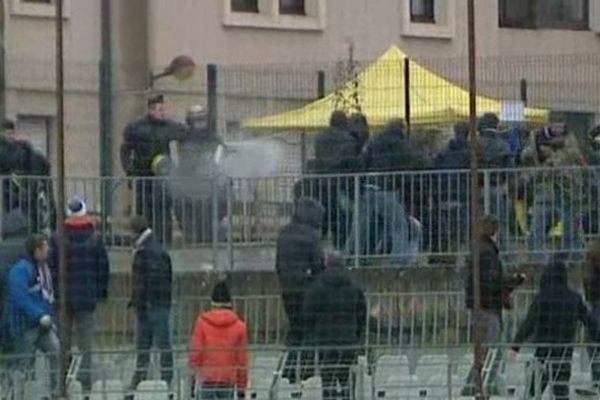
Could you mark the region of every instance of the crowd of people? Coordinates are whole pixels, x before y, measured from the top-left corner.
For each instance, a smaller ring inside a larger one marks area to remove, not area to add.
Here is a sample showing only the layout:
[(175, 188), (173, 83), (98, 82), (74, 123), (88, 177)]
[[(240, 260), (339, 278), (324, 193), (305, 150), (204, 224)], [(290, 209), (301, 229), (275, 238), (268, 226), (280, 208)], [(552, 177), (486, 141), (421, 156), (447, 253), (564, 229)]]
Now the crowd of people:
[[(433, 253), (453, 252), (468, 240), (469, 178), (468, 171), (471, 159), (468, 124), (464, 122), (454, 125), (454, 136), (442, 151), (432, 154), (421, 147), (409, 136), (402, 120), (391, 120), (378, 134), (370, 136), (366, 117), (361, 114), (347, 116), (340, 110), (331, 114), (330, 129), (317, 135), (314, 142), (315, 158), (306, 163), (307, 175), (295, 184), (294, 191), (296, 198), (307, 196), (315, 198), (325, 208), (323, 233), (330, 233), (335, 248), (348, 254), (372, 255), (381, 254), (408, 254), (414, 251), (413, 242)], [(478, 162), (479, 168), (492, 170), (487, 181), (481, 180), (480, 185), (485, 185), (490, 213), (501, 221), (499, 240), (508, 247), (516, 235), (523, 235), (531, 249), (547, 250), (554, 227), (560, 226), (560, 249), (578, 250), (583, 247), (582, 230), (592, 231), (597, 213), (580, 211), (595, 201), (597, 188), (585, 184), (581, 175), (568, 170), (552, 173), (531, 167), (559, 167), (597, 164), (599, 128), (590, 131), (585, 147), (597, 150), (581, 151), (579, 142), (564, 124), (555, 123), (530, 131), (519, 125), (503, 127), (498, 117), (490, 113), (482, 116), (477, 123)], [(359, 191), (355, 189), (355, 180), (345, 174), (367, 172), (378, 173), (361, 175)], [(419, 238), (415, 226), (421, 226), (426, 233)], [(361, 244), (355, 244), (356, 230), (360, 231)], [(359, 217), (355, 218), (355, 202), (359, 203)], [(483, 190), (480, 204), (484, 206)]]
[[(66, 286), (64, 291), (59, 290), (62, 282), (58, 269), (57, 237), (33, 236), (26, 241), (25, 254), (8, 271), (6, 312), (9, 335), (3, 335), (3, 348), (11, 340), (16, 361), (11, 370), (16, 399), (24, 399), (24, 385), (30, 372), (35, 351), (42, 351), (50, 360), (52, 388), (59, 389), (62, 379), (58, 375), (60, 342), (64, 342), (70, 351), (74, 335), (82, 358), (78, 379), (87, 393), (92, 387), (94, 314), (98, 304), (108, 297), (109, 265), (106, 251), (95, 230), (94, 220), (87, 215), (85, 201), (75, 198), (70, 201), (65, 227)], [(340, 254), (323, 251), (321, 239), (323, 207), (313, 199), (303, 197), (297, 201), (293, 219), (280, 233), (277, 245), (276, 271), (280, 282), (284, 307), (289, 323), (286, 361), (281, 374), (293, 384), (305, 380), (319, 371), (322, 381), (324, 399), (353, 399), (355, 381), (351, 376), (359, 355), (366, 351), (365, 337), (368, 314), (364, 291), (352, 278)], [(568, 399), (571, 358), (579, 324), (587, 327), (589, 343), (597, 342), (599, 325), (600, 242), (592, 245), (588, 253), (589, 277), (585, 280), (586, 295), (590, 308), (579, 294), (569, 288), (566, 267), (561, 257), (556, 257), (541, 274), (539, 291), (512, 342), (513, 354), (523, 345), (536, 345), (535, 356), (539, 366), (527, 390), (532, 397), (549, 385), (557, 399)], [(175, 374), (170, 334), (170, 321), (173, 273), (170, 257), (142, 216), (132, 219), (131, 227), (135, 240), (132, 267), (132, 293), (129, 305), (135, 312), (137, 363), (129, 388), (133, 391), (147, 376), (152, 346), (160, 352), (160, 377), (170, 385)], [(248, 385), (249, 358), (247, 326), (233, 310), (232, 296), (226, 283), (221, 281), (213, 288), (211, 309), (199, 315), (191, 335), (189, 364), (196, 374), (196, 386), (202, 398), (240, 398)], [(476, 307), (473, 269), (469, 269), (466, 279), (466, 307), (472, 310), (472, 338), (484, 344), (485, 356), (492, 359), (491, 367), (484, 372), (487, 393), (498, 393), (497, 376), (504, 361), (502, 350), (493, 346), (501, 342), (502, 312), (512, 307), (512, 292), (528, 279), (524, 274), (507, 274), (502, 265), (497, 239), (499, 224), (496, 218), (485, 215), (480, 222), (479, 275), (480, 305)], [(476, 358), (473, 369), (467, 378), (463, 393), (468, 396), (474, 393), (484, 358)], [(592, 345), (592, 383), (599, 386), (600, 352)], [(58, 321), (55, 311), (59, 303), (66, 311), (64, 337), (59, 337)], [(65, 293), (64, 304), (59, 296), (60, 291)]]

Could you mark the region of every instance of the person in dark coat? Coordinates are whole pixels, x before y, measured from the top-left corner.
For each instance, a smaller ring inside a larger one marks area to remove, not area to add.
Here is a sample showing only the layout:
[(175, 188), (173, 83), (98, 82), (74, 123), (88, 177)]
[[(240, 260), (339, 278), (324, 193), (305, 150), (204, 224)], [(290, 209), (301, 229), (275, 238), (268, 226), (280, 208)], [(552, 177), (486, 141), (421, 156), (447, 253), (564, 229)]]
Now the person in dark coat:
[(304, 328), (303, 341), (305, 346), (311, 350), (316, 348), (321, 371), (323, 394), (323, 400), (337, 399), (337, 386), (339, 382), (342, 394), (341, 399), (348, 400), (354, 397), (354, 391), (351, 387), (351, 367), (356, 364), (359, 353), (363, 350), (367, 313), (366, 300), (362, 289), (354, 282), (345, 268), (343, 259), (338, 255), (332, 254), (327, 257), (325, 272), (318, 276), (316, 280), (306, 292), (303, 311), (304, 319)]
[[(600, 322), (600, 241), (596, 239), (590, 246), (587, 255), (587, 272), (584, 283), (586, 299), (591, 309), (593, 317)], [(588, 348), (591, 361), (591, 379), (593, 388), (597, 393), (600, 388), (600, 347), (595, 347)], [(592, 342), (596, 342), (599, 338), (588, 338)]]
[[(530, 339), (532, 343), (542, 345), (535, 350), (535, 357), (541, 368), (541, 382), (535, 382), (539, 375), (532, 375), (531, 384), (529, 388), (529, 398), (536, 398), (541, 397), (548, 384), (552, 384), (552, 391), (555, 399), (560, 400), (569, 399), (569, 382), (571, 374), (571, 362), (573, 351), (573, 346), (580, 322), (586, 327), (594, 338), (597, 333), (597, 323), (590, 313), (581, 296), (568, 287), (567, 270), (564, 264), (560, 262), (556, 262), (545, 269), (540, 280), (540, 288), (538, 294), (529, 308), (526, 318), (519, 329), (514, 339), (515, 346), (512, 351), (519, 352), (519, 345)], [(538, 387), (540, 392), (536, 393)]]
[(136, 237), (132, 273), (133, 286), (130, 306), (134, 309), (136, 316), (136, 347), (138, 351), (136, 369), (130, 387), (134, 391), (140, 382), (146, 379), (150, 358), (150, 351), (153, 344), (160, 350), (161, 354), (160, 358), (161, 378), (170, 384), (173, 378), (173, 357), (171, 345), (170, 314), (172, 299), (172, 267), (171, 258), (167, 251), (159, 243), (148, 223), (141, 217), (135, 217), (131, 223), (133, 232)]
[(189, 109), (186, 118), (186, 123), (188, 131), (186, 139), (180, 143), (179, 162), (172, 174), (173, 179), (170, 186), (176, 202), (175, 213), (183, 231), (184, 238), (187, 243), (209, 242), (213, 235), (213, 201), (217, 200), (217, 221), (221, 221), (227, 211), (225, 187), (222, 183), (219, 164), (223, 156), (225, 146), (218, 134), (209, 130), (208, 125), (208, 115), (206, 109), (198, 104)]
[(12, 176), (11, 178), (3, 180), (4, 213), (7, 214), (18, 209), (25, 217), (28, 227), (28, 231), (40, 231), (53, 228), (55, 206), (50, 177), (50, 164), (47, 158), (40, 152), (35, 149), (30, 142), (19, 137), (15, 124), (12, 120), (8, 120), (3, 123), (0, 139), (0, 175)]
[[(473, 310), (472, 321), (472, 334), (473, 340), (478, 341), (486, 348), (481, 357), (486, 356), (487, 351), (493, 350), (489, 346), (498, 343), (501, 337), (502, 313), (503, 309), (512, 307), (511, 298), (512, 291), (524, 282), (525, 276), (521, 274), (505, 275), (501, 261), (498, 248), (495, 241), (499, 226), (498, 222), (493, 216), (485, 215), (480, 222), (481, 235), (479, 243), (479, 283), (481, 304), (479, 309), (475, 309), (474, 298), (474, 283), (473, 264), (469, 263), (468, 279), (466, 285), (466, 302), (467, 308)], [(497, 350), (487, 381), (489, 386), (485, 388), (490, 395), (497, 391), (495, 384), (502, 358), (501, 350)], [(466, 385), (463, 391), (463, 396), (471, 396), (475, 390), (476, 369), (482, 368), (485, 358), (481, 359), (475, 359), (475, 364), (469, 374)]]
[[(315, 153), (315, 160), (311, 160), (308, 172), (316, 174), (336, 174), (357, 172), (361, 170), (361, 159), (357, 152), (357, 143), (351, 134), (348, 118), (343, 111), (337, 110), (331, 114), (329, 128), (315, 137), (314, 147)], [(319, 200), (324, 210), (324, 216), (322, 227), (324, 235), (331, 233), (334, 246), (339, 249), (345, 244), (349, 222), (351, 217), (351, 211), (345, 205), (352, 202), (354, 193), (352, 183), (347, 177), (338, 178), (334, 177), (316, 177), (305, 180), (302, 184), (306, 194)]]
[[(497, 115), (492, 113), (486, 113), (480, 119), (478, 124), (480, 152), (479, 163), (480, 168), (491, 169), (506, 169), (515, 167), (515, 157), (510, 147), (508, 137), (499, 131), (499, 119)], [(510, 214), (508, 200), (508, 189), (506, 185), (507, 177), (507, 173), (500, 171), (490, 173), (490, 213), (496, 216), (499, 221), (509, 221)], [(499, 231), (499, 242), (504, 243), (510, 236), (510, 223), (503, 223)]]
[(369, 139), (370, 133), (368, 121), (365, 115), (361, 113), (353, 113), (349, 119), (349, 132), (351, 136), (352, 136), (356, 143), (356, 154), (360, 155)]
[(288, 359), (289, 368), (284, 369), (284, 376), (293, 380), (295, 376), (294, 369), (298, 355), (293, 348), (302, 345), (303, 321), (303, 316), (302, 312), (304, 300), (304, 293), (316, 276), (324, 269), (323, 254), (320, 242), (323, 209), (314, 199), (302, 198), (297, 200), (292, 221), (280, 231), (277, 241), (276, 252), (276, 262), (275, 266), (282, 295), (284, 308), (288, 318), (289, 326), (287, 344), (292, 350)]
[(346, 114), (342, 111), (337, 110), (333, 112), (330, 118), (330, 126), (328, 130), (315, 136), (315, 154), (318, 172), (323, 173), (330, 173), (353, 172), (356, 168), (356, 142), (350, 133), (348, 120)]
[[(50, 248), (49, 266), (55, 279), (55, 287), (59, 287), (60, 280), (59, 269), (58, 240), (65, 240), (66, 260), (66, 269), (67, 273), (65, 293), (66, 319), (68, 325), (65, 329), (66, 335), (63, 339), (67, 350), (71, 350), (72, 336), (77, 337), (77, 346), (82, 356), (79, 372), (79, 380), (84, 391), (90, 392), (92, 384), (92, 348), (95, 332), (94, 315), (97, 305), (108, 297), (109, 263), (107, 253), (100, 236), (96, 231), (94, 218), (88, 216), (85, 202), (79, 198), (74, 198), (68, 203), (67, 217), (64, 224), (65, 232), (65, 238), (54, 237)], [(58, 303), (63, 300), (58, 297)]]
[(165, 181), (153, 179), (162, 177), (168, 173), (168, 165), (170, 161), (170, 143), (185, 140), (187, 132), (185, 126), (167, 118), (166, 106), (163, 95), (158, 95), (148, 99), (148, 112), (144, 117), (131, 123), (125, 128), (123, 141), (120, 152), (121, 164), (128, 177), (140, 178), (135, 183), (136, 214), (145, 217), (152, 227), (157, 240), (165, 244), (170, 244), (172, 236), (172, 198), (168, 187)]
[[(468, 170), (470, 166), (470, 149), (468, 141), (469, 124), (462, 122), (454, 126), (455, 137), (449, 143), (447, 148), (438, 155), (435, 161), (435, 170), (450, 170), (442, 172), (433, 177), (437, 180), (433, 186), (436, 201), (433, 202), (433, 207), (439, 208), (432, 213), (431, 228), (433, 238), (437, 238), (432, 241), (431, 245), (434, 252), (446, 253), (464, 249), (467, 241), (468, 223), (468, 200), (469, 174)], [(452, 231), (452, 235), (447, 234)]]
[(424, 160), (410, 144), (405, 133), (405, 125), (403, 120), (399, 119), (394, 119), (389, 122), (381, 133), (372, 137), (366, 145), (364, 156), (364, 163), (366, 168), (371, 172), (419, 170), (423, 168)]

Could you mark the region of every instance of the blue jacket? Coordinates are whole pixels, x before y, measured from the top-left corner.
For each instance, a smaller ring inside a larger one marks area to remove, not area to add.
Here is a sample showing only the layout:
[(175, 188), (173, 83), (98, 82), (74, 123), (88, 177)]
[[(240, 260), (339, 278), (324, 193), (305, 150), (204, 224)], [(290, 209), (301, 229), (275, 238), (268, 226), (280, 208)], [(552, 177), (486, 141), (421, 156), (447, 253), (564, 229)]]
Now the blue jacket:
[(8, 275), (9, 307), (9, 319), (11, 332), (15, 337), (19, 337), (22, 333), (37, 326), (41, 317), (45, 315), (54, 316), (53, 305), (44, 297), (43, 290), (40, 280), (37, 268), (33, 260), (24, 257), (11, 268)]

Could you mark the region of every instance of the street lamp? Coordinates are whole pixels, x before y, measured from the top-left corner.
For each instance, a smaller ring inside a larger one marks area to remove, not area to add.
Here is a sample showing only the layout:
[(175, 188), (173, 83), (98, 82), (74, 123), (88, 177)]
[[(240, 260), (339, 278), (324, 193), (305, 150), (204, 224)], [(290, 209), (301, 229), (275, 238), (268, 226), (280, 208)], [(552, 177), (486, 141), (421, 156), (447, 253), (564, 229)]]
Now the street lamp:
[(194, 74), (196, 65), (194, 61), (190, 56), (186, 55), (181, 55), (174, 58), (170, 63), (164, 70), (163, 72), (156, 74), (150, 73), (150, 88), (153, 88), (154, 82), (165, 77), (170, 76), (174, 77), (180, 81), (186, 80), (191, 78)]

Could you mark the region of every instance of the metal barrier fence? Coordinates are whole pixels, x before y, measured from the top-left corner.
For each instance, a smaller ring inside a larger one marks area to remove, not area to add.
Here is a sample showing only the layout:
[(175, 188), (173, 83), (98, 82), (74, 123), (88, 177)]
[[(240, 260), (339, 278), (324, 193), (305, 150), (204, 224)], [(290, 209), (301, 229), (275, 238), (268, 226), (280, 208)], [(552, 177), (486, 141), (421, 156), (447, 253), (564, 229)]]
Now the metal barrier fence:
[[(77, 195), (85, 199), (89, 212), (98, 216), (101, 230), (108, 246), (130, 246), (131, 236), (126, 224), (132, 215), (143, 215), (149, 220), (158, 237), (172, 249), (209, 248), (207, 258), (219, 267), (243, 269), (244, 265), (234, 265), (233, 252), (248, 245), (273, 245), (280, 228), (291, 220), (294, 200), (300, 197), (312, 197), (324, 206), (323, 233), (330, 245), (343, 252), (354, 266), (373, 264), (415, 265), (422, 256), (465, 256), (468, 251), (469, 223), (469, 186), (468, 171), (424, 171), (373, 174), (281, 176), (259, 178), (185, 179), (74, 178), (67, 181), (68, 195)], [(563, 167), (559, 168), (524, 168), (505, 170), (484, 170), (480, 172), (481, 203), (485, 212), (496, 216), (500, 221), (499, 246), (511, 261), (541, 261), (558, 252), (575, 259), (582, 254), (587, 240), (600, 234), (598, 169), (591, 167)], [(28, 177), (4, 177), (0, 179), (3, 189), (0, 232), (6, 237), (12, 233), (29, 232), (52, 227), (54, 203), (53, 187), (51, 179)], [(226, 251), (230, 257), (217, 257), (220, 251)]]
[[(325, 349), (303, 349), (303, 362), (294, 366), (292, 370), (302, 378), (296, 383), (291, 383), (282, 375), (286, 354), (283, 348), (268, 351), (258, 348), (248, 348), (248, 367), (237, 371), (246, 371), (248, 378), (248, 387), (227, 389), (246, 393), (246, 398), (271, 400), (300, 398), (321, 399), (327, 394), (341, 394), (345, 385), (338, 387), (330, 382), (333, 371), (348, 382), (348, 387), (356, 399), (448, 399), (469, 397), (467, 379), (473, 363), (473, 353), (467, 348), (457, 348), (444, 351), (427, 351), (411, 352), (395, 347), (379, 348), (376, 355), (364, 348), (327, 349), (346, 353), (348, 357), (344, 361), (327, 359)], [(89, 395), (91, 399), (99, 400), (131, 398), (135, 399), (188, 400), (202, 387), (195, 381), (197, 372), (189, 367), (190, 351), (177, 348), (171, 352), (173, 368), (164, 369), (160, 367), (159, 353), (153, 352), (148, 354), (130, 351), (92, 353), (91, 370), (81, 368), (81, 354), (76, 353), (68, 373), (66, 382), (70, 400), (79, 400)], [(572, 356), (567, 350), (563, 357), (548, 359), (534, 356), (535, 350), (545, 345), (523, 345), (517, 356), (507, 357), (508, 345), (494, 347), (486, 357), (483, 375), (489, 394), (506, 398), (542, 398), (544, 391), (561, 390), (567, 394), (566, 398), (576, 398), (575, 393), (579, 390), (590, 390), (593, 381), (590, 373), (591, 365), (598, 360), (589, 354), (584, 347), (564, 344), (565, 347), (575, 347)], [(43, 354), (36, 356), (4, 358), (0, 359), (0, 398), (40, 400), (51, 394), (51, 370)], [(150, 362), (141, 381), (133, 379), (136, 369), (136, 358), (143, 354), (149, 357)], [(498, 359), (495, 373), (490, 372), (494, 361)], [(28, 369), (26, 374), (20, 374), (26, 364)], [(81, 378), (90, 382), (82, 386)]]
[[(467, 345), (471, 343), (470, 324), (470, 311), (465, 308), (464, 292), (450, 292), (408, 293), (376, 293), (366, 294), (369, 314), (365, 328), (365, 344), (382, 347), (399, 346), (414, 348), (437, 348)], [(238, 297), (234, 299), (234, 309), (247, 323), (251, 344), (265, 348), (274, 348), (286, 344), (287, 320), (280, 295)], [(131, 349), (134, 344), (135, 318), (134, 312), (127, 308), (128, 299), (118, 298), (109, 298), (106, 302), (101, 304), (96, 314), (96, 345), (102, 349)], [(188, 297), (177, 298), (171, 310), (172, 334), (174, 343), (185, 346), (189, 341), (192, 329), (199, 314), (211, 308), (210, 298)], [(508, 340), (516, 335), (516, 330), (535, 294), (533, 291), (518, 291), (513, 295), (514, 308), (504, 313), (504, 333)]]

